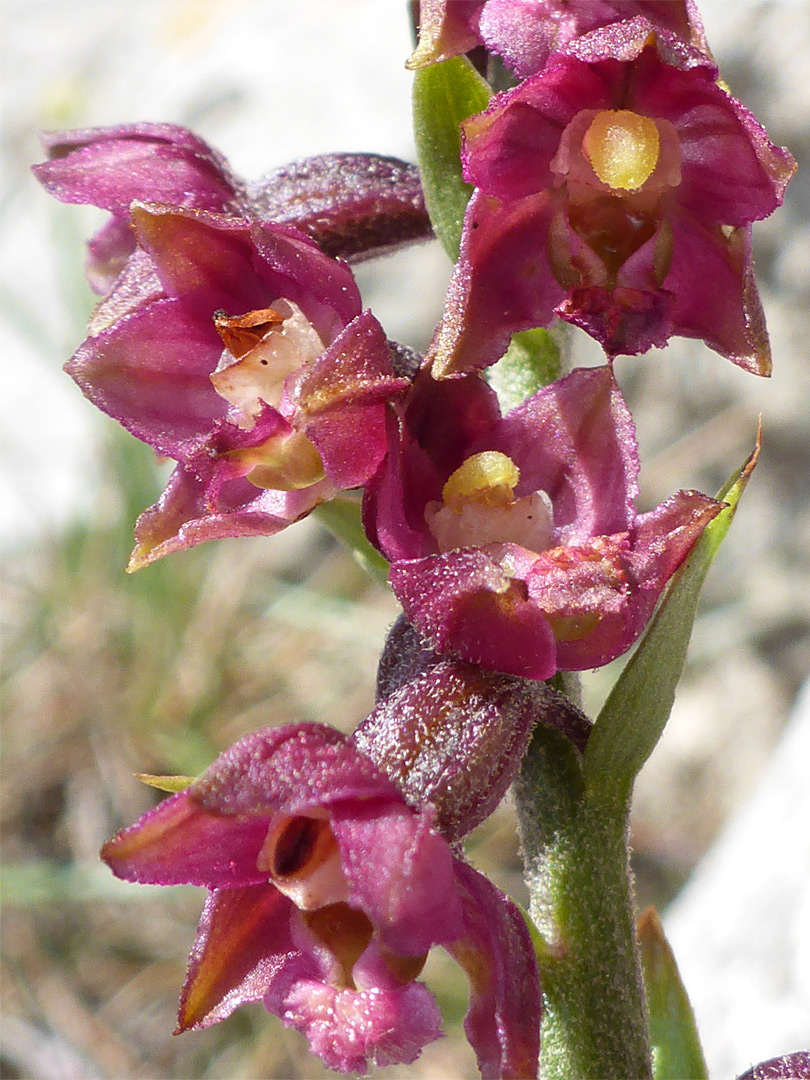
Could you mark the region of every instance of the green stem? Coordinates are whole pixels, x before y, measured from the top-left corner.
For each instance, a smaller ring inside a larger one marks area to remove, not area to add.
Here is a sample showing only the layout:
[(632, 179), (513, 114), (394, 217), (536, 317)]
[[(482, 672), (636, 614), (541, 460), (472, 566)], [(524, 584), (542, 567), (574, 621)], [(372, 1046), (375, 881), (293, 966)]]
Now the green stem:
[(531, 900), (530, 914), (545, 944), (538, 955), (543, 991), (544, 1013), (542, 1023), (541, 1076), (546, 1080), (635, 1080), (652, 1077), (646, 1014), (634, 927), (632, 886), (628, 860), (627, 829), (629, 804), (609, 804), (585, 793), (579, 754), (561, 734), (539, 727), (514, 789)]

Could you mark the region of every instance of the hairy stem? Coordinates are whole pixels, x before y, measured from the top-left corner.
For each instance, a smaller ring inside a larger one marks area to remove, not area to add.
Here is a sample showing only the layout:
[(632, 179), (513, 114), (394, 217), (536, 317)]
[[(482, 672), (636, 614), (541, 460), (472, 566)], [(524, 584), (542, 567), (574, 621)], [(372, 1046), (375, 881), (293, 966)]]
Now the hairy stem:
[(540, 726), (537, 731), (514, 788), (530, 895), (530, 914), (545, 944), (539, 954), (544, 1010), (542, 1025), (541, 1076), (546, 1080), (634, 1080), (652, 1077), (646, 1013), (636, 943), (627, 840), (628, 804), (608, 804), (585, 793), (579, 754), (564, 736)]

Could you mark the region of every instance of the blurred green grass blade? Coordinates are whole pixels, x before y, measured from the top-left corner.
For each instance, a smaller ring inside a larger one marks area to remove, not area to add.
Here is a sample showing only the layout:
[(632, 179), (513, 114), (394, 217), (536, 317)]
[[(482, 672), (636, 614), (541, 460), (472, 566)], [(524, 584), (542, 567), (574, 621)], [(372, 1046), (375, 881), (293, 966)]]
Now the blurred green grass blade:
[(120, 881), (101, 863), (60, 863), (54, 860), (4, 862), (0, 882), (0, 904), (9, 908), (25, 908), (45, 903), (83, 902), (101, 900), (122, 900), (143, 899), (159, 895), (159, 890), (133, 887), (132, 883)]
[(707, 1080), (708, 1074), (699, 1039), (693, 1011), (680, 977), (673, 953), (666, 939), (659, 917), (653, 907), (647, 907), (639, 917), (637, 927), (640, 957), (649, 1017), (649, 1030), (652, 1053), (654, 1080)]
[(491, 95), (491, 88), (464, 57), (456, 57), (417, 71), (414, 78), (413, 101), (414, 130), (423, 190), (429, 215), (436, 235), (453, 262), (458, 258), (463, 217), (472, 189), (462, 178), (460, 155), (460, 124), (464, 119), (485, 109)]
[(686, 561), (672, 579), (653, 619), (609, 695), (591, 733), (584, 757), (585, 783), (589, 792), (610, 802), (625, 800), (629, 795), (635, 777), (658, 741), (671, 711), (676, 688), (685, 660), (703, 581), (735, 514), (736, 508), (755, 464), (760, 442), (743, 467), (734, 474), (717, 496), (729, 505), (708, 525)]

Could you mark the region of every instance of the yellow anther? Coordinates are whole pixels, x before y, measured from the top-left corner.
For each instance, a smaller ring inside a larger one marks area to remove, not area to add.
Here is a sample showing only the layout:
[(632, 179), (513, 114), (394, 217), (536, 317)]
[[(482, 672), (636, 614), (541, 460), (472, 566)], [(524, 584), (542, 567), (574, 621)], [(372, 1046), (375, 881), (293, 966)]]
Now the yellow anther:
[(519, 479), (519, 469), (507, 455), (497, 451), (485, 451), (468, 457), (450, 477), (443, 487), (442, 498), (445, 506), (457, 509), (472, 501), (494, 506), (508, 506), (514, 501), (514, 489)]
[(613, 190), (632, 191), (640, 189), (654, 171), (659, 159), (660, 141), (658, 127), (653, 119), (627, 110), (604, 110), (597, 113), (585, 134), (582, 147), (598, 178)]

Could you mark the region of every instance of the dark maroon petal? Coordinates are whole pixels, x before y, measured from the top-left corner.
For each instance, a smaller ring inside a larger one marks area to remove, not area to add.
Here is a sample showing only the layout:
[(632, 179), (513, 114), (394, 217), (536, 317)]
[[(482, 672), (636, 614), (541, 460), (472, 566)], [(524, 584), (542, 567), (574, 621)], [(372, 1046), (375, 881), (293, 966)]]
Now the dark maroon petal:
[(810, 1080), (810, 1051), (797, 1051), (790, 1054), (770, 1059), (754, 1066), (739, 1076), (737, 1080)]
[(324, 155), (300, 160), (275, 170), (250, 188), (250, 202), (254, 214), (262, 219), (291, 224), (312, 238), (329, 255), (358, 259), (380, 254), (406, 243), (429, 238), (432, 232), (422, 193), (418, 169), (397, 159), (370, 154), (341, 154)]
[(550, 625), (542, 612), (528, 596), (522, 576), (536, 556), (513, 545), (490, 545), (486, 548), (455, 550), (442, 555), (393, 563), (389, 580), (407, 616), (431, 647), (488, 668), (532, 679), (549, 679), (556, 670), (556, 648)]
[(470, 985), (470, 1003), (464, 1024), (467, 1037), (475, 1052), (482, 1080), (533, 1080), (537, 1075), (540, 1039), (541, 999), (537, 962), (528, 928), (518, 909), (485, 878), (457, 859), (456, 874), (465, 914), (465, 937), (458, 942), (445, 947), (466, 972)]
[(416, 813), (403, 804), (353, 801), (334, 805), (331, 817), (332, 830), (338, 843), (343, 871), (350, 887), (349, 903), (367, 914), (384, 947), (399, 956), (421, 956), (434, 944), (453, 940), (461, 934), (462, 919), (454, 882), (452, 859), (447, 841), (433, 829), (433, 812)]
[(227, 405), (210, 384), (209, 375), (215, 368), (223, 349), (212, 323), (204, 324), (175, 299), (165, 299), (140, 307), (109, 328), (87, 339), (66, 365), (66, 369), (93, 403), (117, 420), (132, 433), (168, 457), (181, 458), (189, 454), (217, 421), (225, 416)]
[[(591, 536), (623, 531), (634, 521), (639, 465), (633, 421), (609, 366), (579, 370), (545, 387), (506, 416), (485, 440), (487, 449), (497, 449), (510, 457), (520, 469), (520, 479), (514, 493), (519, 497), (541, 490), (549, 496), (553, 509), (555, 534), (563, 543), (576, 543)], [(471, 454), (484, 448), (484, 440), (470, 449)]]
[(795, 170), (795, 162), (787, 151), (773, 145), (756, 119), (714, 81), (712, 70), (697, 68), (683, 71), (661, 62), (651, 50), (646, 50), (636, 67), (632, 96), (628, 106), (643, 114), (668, 120), (678, 133), (682, 157), (682, 181), (677, 190), (677, 201), (685, 210), (707, 222), (739, 226), (767, 217), (781, 203), (786, 185)]
[[(673, 211), (670, 217), (672, 223), (673, 251), (666, 287), (674, 295), (673, 325), (674, 333), (704, 340), (710, 347), (752, 373), (767, 376), (771, 371), (771, 352), (762, 308), (753, 273), (750, 227), (735, 230), (728, 237), (719, 226), (704, 225), (686, 213)], [(702, 284), (711, 281), (711, 291)]]
[(277, 973), (296, 950), (291, 937), (289, 922), (293, 907), (290, 901), (270, 885), (265, 883), (241, 888), (217, 889), (210, 893), (199, 923), (179, 1004), (177, 1033), (205, 1028), (228, 1017), (239, 1005), (263, 999)]
[(563, 130), (580, 110), (610, 107), (611, 82), (603, 79), (602, 72), (572, 58), (555, 57), (540, 76), (496, 96), (485, 111), (470, 118), (463, 125), (464, 138), (462, 155), (465, 178), (483, 192), (502, 201), (508, 201), (539, 193), (553, 186), (555, 177), (551, 170), (551, 162), (558, 150)]
[(504, 204), (481, 192), (476, 192), (470, 200), (465, 216), (460, 256), (449, 285), (444, 316), (428, 354), (435, 375), (442, 377), (456, 372), (480, 369), (497, 361), (505, 350), (512, 334), (522, 330), (550, 324), (555, 308), (565, 296), (565, 291), (552, 274), (547, 255), (549, 225), (554, 211), (553, 195), (545, 193)]

